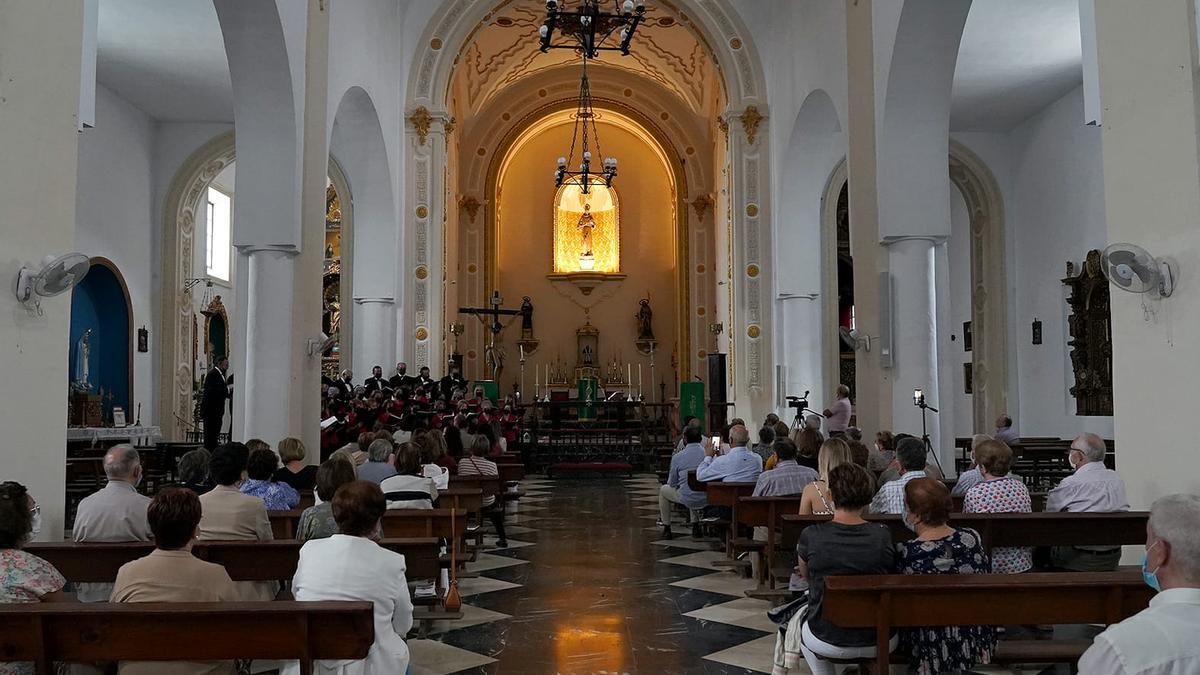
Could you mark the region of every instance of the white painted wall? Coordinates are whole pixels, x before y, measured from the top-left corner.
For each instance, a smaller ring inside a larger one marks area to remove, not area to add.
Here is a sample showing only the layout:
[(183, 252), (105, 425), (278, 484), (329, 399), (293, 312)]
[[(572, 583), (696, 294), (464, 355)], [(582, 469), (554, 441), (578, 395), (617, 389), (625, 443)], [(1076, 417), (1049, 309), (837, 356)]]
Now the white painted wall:
[[(157, 330), (158, 305), (152, 293), (155, 260), (153, 230), (151, 165), (153, 158), (154, 122), (149, 116), (104, 86), (96, 85), (96, 127), (83, 130), (79, 137), (76, 203), (75, 249), (90, 256), (103, 256), (114, 262), (128, 285), (133, 312), (134, 341), (137, 329), (144, 325), (152, 331)], [(156, 421), (154, 368), (151, 353), (138, 353), (135, 348), (133, 356), (134, 381), (129, 415), (131, 421), (140, 403), (143, 423)]]

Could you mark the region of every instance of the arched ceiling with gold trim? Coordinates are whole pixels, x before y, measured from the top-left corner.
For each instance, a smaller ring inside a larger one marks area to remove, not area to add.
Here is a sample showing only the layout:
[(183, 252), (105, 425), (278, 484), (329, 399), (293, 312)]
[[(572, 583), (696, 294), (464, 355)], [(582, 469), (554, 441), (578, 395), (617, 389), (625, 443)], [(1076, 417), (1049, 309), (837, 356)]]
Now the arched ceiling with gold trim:
[[(543, 54), (539, 51), (538, 30), (545, 18), (545, 0), (506, 0), (496, 6), (475, 31), (458, 56), (450, 89), (459, 118), (470, 118), (484, 108), (489, 102), (528, 77), (541, 76), (549, 82), (564, 78), (578, 80), (580, 56), (576, 50), (555, 49)], [(599, 70), (623, 70), (638, 74), (658, 84), (678, 98), (696, 115), (706, 117), (714, 113), (721, 95), (721, 77), (711, 49), (698, 35), (689, 17), (665, 0), (648, 0), (645, 20), (636, 33), (629, 57), (615, 52), (604, 52), (592, 65)], [(611, 0), (605, 0), (604, 9), (611, 11)]]

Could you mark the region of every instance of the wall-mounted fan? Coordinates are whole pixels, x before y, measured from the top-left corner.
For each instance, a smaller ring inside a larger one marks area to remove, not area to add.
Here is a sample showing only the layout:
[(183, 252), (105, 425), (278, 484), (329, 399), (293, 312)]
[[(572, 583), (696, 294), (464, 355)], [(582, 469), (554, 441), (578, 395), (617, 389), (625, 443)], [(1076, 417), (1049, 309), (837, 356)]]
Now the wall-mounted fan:
[(89, 256), (79, 253), (71, 253), (57, 257), (49, 256), (43, 259), (41, 269), (37, 270), (22, 266), (18, 272), (14, 285), (14, 292), (18, 300), (28, 308), (40, 310), (40, 298), (58, 295), (69, 290), (79, 283), (86, 275), (91, 265)]
[(1156, 292), (1162, 297), (1168, 297), (1172, 294), (1177, 278), (1177, 270), (1174, 262), (1166, 258), (1156, 258), (1140, 247), (1132, 244), (1124, 243), (1117, 243), (1108, 246), (1104, 251), (1102, 258), (1103, 272), (1113, 285), (1132, 293), (1145, 293)]

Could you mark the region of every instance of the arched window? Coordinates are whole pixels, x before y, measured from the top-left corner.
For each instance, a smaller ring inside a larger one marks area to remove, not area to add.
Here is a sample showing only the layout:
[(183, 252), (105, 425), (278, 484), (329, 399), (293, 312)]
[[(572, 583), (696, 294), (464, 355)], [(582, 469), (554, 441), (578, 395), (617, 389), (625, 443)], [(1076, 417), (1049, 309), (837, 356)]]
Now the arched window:
[(577, 184), (567, 184), (557, 190), (554, 208), (554, 274), (587, 272), (610, 274), (620, 274), (620, 221), (618, 197), (615, 190), (599, 185), (592, 185), (588, 194), (583, 194)]

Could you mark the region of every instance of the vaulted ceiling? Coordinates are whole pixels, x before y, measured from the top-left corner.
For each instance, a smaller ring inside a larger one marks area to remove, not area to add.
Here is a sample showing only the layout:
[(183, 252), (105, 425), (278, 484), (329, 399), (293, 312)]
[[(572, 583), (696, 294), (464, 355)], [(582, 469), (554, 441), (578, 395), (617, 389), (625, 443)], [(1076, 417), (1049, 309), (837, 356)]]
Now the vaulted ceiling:
[[(506, 0), (499, 4), (477, 30), (459, 55), (452, 87), (459, 116), (470, 117), (512, 86), (527, 77), (540, 76), (549, 81), (557, 77), (579, 79), (580, 56), (575, 50), (555, 49), (543, 54), (539, 51), (538, 30), (544, 20), (546, 11), (544, 0)], [(720, 77), (710, 49), (697, 35), (688, 17), (668, 2), (647, 3), (646, 19), (636, 32), (630, 56), (623, 56), (616, 52), (605, 52), (592, 65), (598, 68), (632, 71), (657, 83), (676, 96), (697, 115), (704, 116), (713, 109), (720, 93)]]

